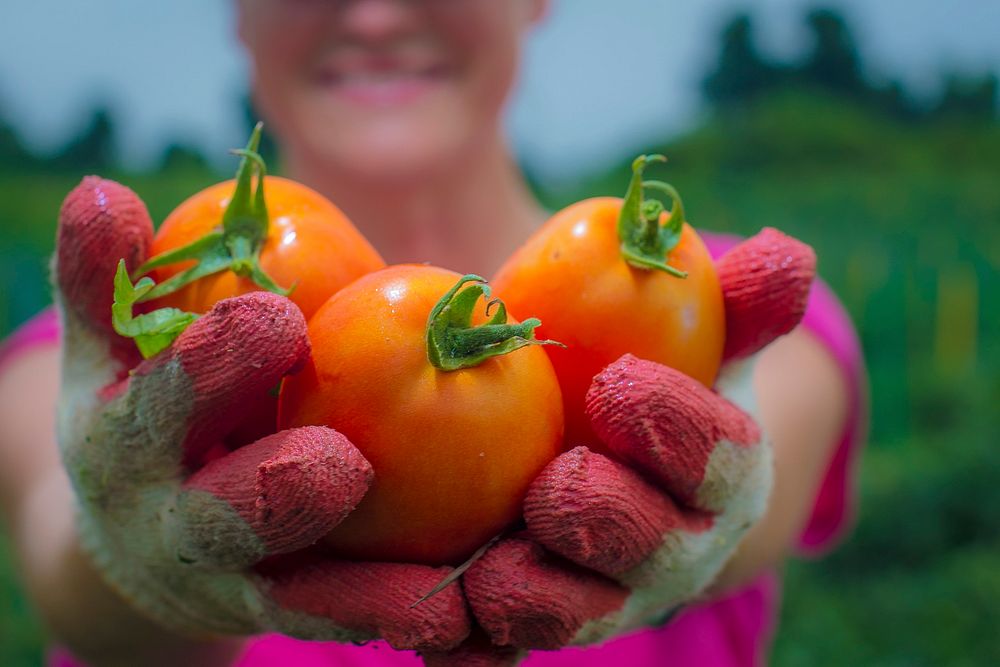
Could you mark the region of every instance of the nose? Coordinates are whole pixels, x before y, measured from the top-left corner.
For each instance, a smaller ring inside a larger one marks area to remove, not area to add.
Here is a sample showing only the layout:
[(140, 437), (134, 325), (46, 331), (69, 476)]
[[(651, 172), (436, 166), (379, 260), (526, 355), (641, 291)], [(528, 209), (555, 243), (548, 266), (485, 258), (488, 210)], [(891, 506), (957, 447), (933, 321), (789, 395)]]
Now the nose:
[(417, 9), (413, 0), (345, 0), (341, 15), (341, 26), (345, 32), (359, 39), (370, 42), (386, 41), (397, 37), (413, 28), (416, 18)]

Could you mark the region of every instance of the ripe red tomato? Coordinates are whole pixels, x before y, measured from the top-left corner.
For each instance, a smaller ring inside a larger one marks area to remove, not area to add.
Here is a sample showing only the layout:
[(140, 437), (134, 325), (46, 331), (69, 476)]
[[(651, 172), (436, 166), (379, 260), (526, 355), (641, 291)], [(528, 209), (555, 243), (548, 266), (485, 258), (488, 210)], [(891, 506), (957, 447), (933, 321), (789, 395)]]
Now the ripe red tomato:
[[(670, 366), (710, 386), (714, 381), (721, 361), (725, 335), (723, 299), (712, 259), (697, 233), (684, 220), (679, 198), (675, 199), (673, 211), (669, 217), (660, 204), (643, 201), (642, 172), (650, 158), (642, 157), (633, 165), (634, 175), (627, 199), (605, 197), (581, 201), (557, 213), (502, 266), (492, 284), (514, 312), (532, 314), (543, 321), (538, 334), (564, 342), (565, 348), (547, 347), (561, 385), (565, 406), (567, 447), (583, 444), (601, 449), (584, 413), (584, 397), (593, 378), (601, 369), (626, 353)], [(676, 196), (672, 188), (658, 182), (646, 182), (646, 187), (659, 187)], [(687, 276), (670, 275), (669, 269)]]
[[(245, 151), (236, 178), (202, 190), (182, 203), (169, 215), (155, 235), (152, 248), (153, 257), (138, 269), (140, 273), (149, 272), (156, 284), (141, 300), (152, 300), (151, 308), (172, 307), (190, 313), (205, 313), (219, 300), (261, 289), (287, 293), (308, 320), (331, 295), (360, 276), (384, 267), (384, 261), (342, 212), (326, 198), (306, 186), (287, 179), (264, 175), (264, 162), (255, 151), (261, 134), (257, 125)], [(273, 395), (264, 394), (245, 406), (246, 418), (239, 429), (228, 438), (229, 445), (236, 447), (274, 432), (278, 403)]]
[(256, 151), (260, 140), (262, 125), (257, 124), (245, 149), (235, 152), (243, 156), (236, 178), (208, 188), (187, 199), (169, 215), (155, 236), (152, 249), (153, 257), (137, 270), (140, 274), (151, 273), (156, 286), (142, 297), (141, 301), (154, 301), (154, 307), (174, 307), (187, 312), (204, 313), (220, 300), (263, 288), (288, 294), (308, 319), (332, 294), (359, 276), (386, 266), (379, 255), (338, 208), (317, 192), (294, 181), (265, 175), (264, 161)]
[[(476, 335), (495, 333), (490, 340), (516, 349), (538, 321), (509, 326), (486, 318), (484, 298), (473, 287), (455, 292), (460, 275), (439, 268), (409, 265), (391, 267), (365, 276), (335, 294), (308, 323), (314, 358), (304, 371), (285, 380), (280, 397), (279, 426), (325, 425), (340, 431), (356, 445), (375, 469), (375, 483), (355, 511), (324, 540), (338, 555), (361, 559), (439, 564), (460, 562), (519, 517), (523, 498), (531, 481), (555, 455), (562, 442), (563, 416), (559, 385), (545, 352), (534, 345), (482, 359), (478, 353), (494, 349)], [(431, 363), (436, 356), (439, 365), (452, 367), (463, 357), (479, 364), (445, 371)], [(464, 328), (470, 316), (479, 329)]]
[[(289, 296), (300, 308), (307, 319), (331, 296), (348, 283), (365, 274), (386, 266), (381, 257), (340, 210), (322, 195), (301, 184), (284, 178), (268, 176), (265, 180), (267, 211), (270, 219), (266, 237), (260, 249), (260, 266), (278, 285), (285, 287), (296, 286)], [(236, 180), (231, 180), (207, 188), (185, 201), (168, 216), (156, 234), (152, 249), (154, 256), (183, 246), (206, 235), (219, 225), (236, 189)], [(204, 313), (219, 300), (260, 289), (250, 278), (238, 276), (233, 271), (223, 271), (202, 278), (157, 301), (157, 305), (173, 306), (189, 312)], [(192, 260), (155, 268), (151, 276), (158, 285), (193, 265)]]

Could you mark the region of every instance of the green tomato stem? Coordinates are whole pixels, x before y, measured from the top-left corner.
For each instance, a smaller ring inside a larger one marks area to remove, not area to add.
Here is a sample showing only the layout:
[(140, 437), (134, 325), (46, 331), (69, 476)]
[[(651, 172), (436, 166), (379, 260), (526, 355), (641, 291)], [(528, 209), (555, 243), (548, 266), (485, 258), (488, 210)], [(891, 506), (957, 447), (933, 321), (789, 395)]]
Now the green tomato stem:
[(496, 310), (485, 324), (471, 326), (472, 313), (481, 296), (489, 300), (490, 290), (484, 278), (473, 274), (469, 274), (462, 277), (436, 304), (429, 315), (426, 332), (428, 360), (434, 367), (444, 371), (450, 371), (477, 366), (487, 359), (496, 356), (507, 354), (528, 345), (563, 345), (555, 341), (534, 339), (534, 329), (542, 323), (536, 318), (531, 318), (519, 324), (507, 324), (507, 311), (502, 301), (495, 299), (487, 302), (487, 314), (496, 306)]
[[(621, 254), (628, 263), (636, 268), (663, 271), (679, 278), (687, 278), (687, 273), (669, 265), (666, 260), (671, 250), (678, 245), (685, 218), (685, 212), (679, 194), (673, 186), (665, 182), (653, 180), (643, 181), (644, 170), (650, 163), (667, 161), (663, 155), (641, 155), (634, 160), (632, 166), (633, 173), (619, 215), (618, 226)], [(657, 190), (669, 197), (673, 203), (669, 218), (665, 225), (661, 225), (660, 218), (665, 209), (663, 203), (656, 199), (644, 199), (645, 189)]]
[[(203, 277), (228, 270), (251, 280), (261, 288), (287, 296), (295, 288), (284, 289), (277, 285), (260, 267), (260, 252), (268, 237), (269, 219), (265, 196), (266, 163), (257, 152), (263, 123), (257, 123), (245, 148), (231, 151), (242, 158), (236, 176), (236, 187), (230, 202), (222, 216), (221, 224), (206, 235), (182, 247), (168, 251), (150, 259), (137, 269), (135, 276), (142, 276), (155, 268), (185, 260), (196, 260), (195, 266), (180, 273), (152, 288), (141, 297), (139, 303), (166, 296)], [(256, 175), (256, 189), (253, 183)]]

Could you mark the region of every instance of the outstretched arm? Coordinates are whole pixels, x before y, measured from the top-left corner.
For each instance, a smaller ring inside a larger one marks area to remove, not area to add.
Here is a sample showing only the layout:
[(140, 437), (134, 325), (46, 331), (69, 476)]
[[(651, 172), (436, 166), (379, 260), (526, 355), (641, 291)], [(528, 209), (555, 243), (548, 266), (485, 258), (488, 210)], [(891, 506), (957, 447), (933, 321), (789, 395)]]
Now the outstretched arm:
[(774, 452), (774, 483), (766, 514), (749, 531), (709, 592), (720, 593), (747, 583), (763, 571), (779, 566), (789, 554), (804, 527), (847, 416), (849, 391), (846, 378), (827, 348), (809, 332), (800, 327), (763, 350), (757, 363), (754, 379), (762, 427), (770, 435)]

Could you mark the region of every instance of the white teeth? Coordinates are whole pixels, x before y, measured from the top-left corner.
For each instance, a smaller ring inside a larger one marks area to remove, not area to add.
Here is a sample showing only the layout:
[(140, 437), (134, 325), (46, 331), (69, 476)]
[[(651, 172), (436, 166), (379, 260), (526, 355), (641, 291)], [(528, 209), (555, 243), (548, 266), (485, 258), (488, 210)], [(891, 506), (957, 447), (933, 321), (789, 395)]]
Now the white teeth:
[(358, 85), (383, 85), (410, 82), (416, 80), (422, 80), (435, 77), (435, 72), (433, 68), (412, 68), (408, 69), (392, 69), (383, 71), (362, 69), (341, 71), (335, 75), (335, 80), (340, 83)]
[(413, 72), (354, 72), (341, 75), (341, 81), (346, 84), (359, 85), (380, 85), (407, 82), (421, 77), (420, 74)]

